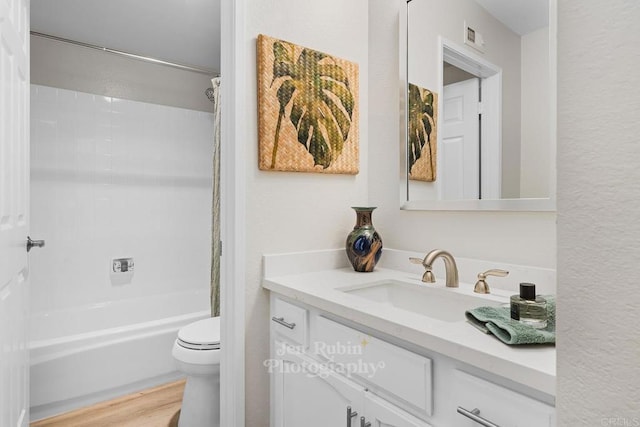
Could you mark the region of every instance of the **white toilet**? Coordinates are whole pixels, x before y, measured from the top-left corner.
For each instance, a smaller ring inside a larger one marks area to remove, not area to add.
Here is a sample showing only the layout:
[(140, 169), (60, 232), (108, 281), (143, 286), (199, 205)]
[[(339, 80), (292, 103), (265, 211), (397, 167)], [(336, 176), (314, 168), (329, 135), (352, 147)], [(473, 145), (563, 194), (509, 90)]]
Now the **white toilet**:
[(180, 427), (220, 427), (220, 317), (212, 317), (192, 323), (180, 329), (172, 350), (172, 354), (176, 362), (177, 369), (187, 376), (178, 425)]

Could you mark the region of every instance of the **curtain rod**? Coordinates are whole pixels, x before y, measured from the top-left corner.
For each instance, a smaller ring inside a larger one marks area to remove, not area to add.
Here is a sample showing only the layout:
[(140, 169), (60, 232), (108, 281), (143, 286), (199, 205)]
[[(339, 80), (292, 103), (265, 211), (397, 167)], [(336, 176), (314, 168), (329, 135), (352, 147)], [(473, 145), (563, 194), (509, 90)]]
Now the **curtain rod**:
[(138, 60), (167, 66), (175, 68), (207, 75), (214, 77), (219, 77), (219, 74), (213, 70), (205, 68), (191, 66), (167, 61), (161, 60), (155, 58), (134, 54), (127, 52), (77, 41), (63, 38), (47, 34), (31, 31), (30, 35), (76, 45), (105, 52), (123, 56)]

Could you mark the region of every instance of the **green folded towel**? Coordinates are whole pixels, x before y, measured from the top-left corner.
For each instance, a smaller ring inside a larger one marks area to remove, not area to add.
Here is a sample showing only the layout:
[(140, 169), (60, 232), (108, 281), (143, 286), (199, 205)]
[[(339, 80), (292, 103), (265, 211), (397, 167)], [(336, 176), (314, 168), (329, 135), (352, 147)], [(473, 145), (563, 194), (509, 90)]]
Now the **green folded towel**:
[(543, 296), (547, 301), (548, 323), (546, 328), (542, 329), (537, 329), (510, 318), (510, 307), (481, 307), (466, 311), (467, 320), (474, 326), (486, 333), (492, 333), (503, 342), (510, 345), (531, 344), (540, 344), (555, 343), (555, 296), (551, 295)]

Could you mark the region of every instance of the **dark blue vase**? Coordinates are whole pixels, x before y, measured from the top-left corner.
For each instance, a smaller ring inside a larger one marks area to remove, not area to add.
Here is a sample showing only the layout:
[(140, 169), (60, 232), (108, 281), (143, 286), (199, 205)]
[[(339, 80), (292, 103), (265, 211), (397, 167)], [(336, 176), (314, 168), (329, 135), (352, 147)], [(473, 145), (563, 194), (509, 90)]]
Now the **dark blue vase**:
[(382, 253), (382, 239), (373, 226), (371, 219), (372, 212), (376, 207), (353, 207), (357, 215), (357, 219), (355, 227), (347, 237), (346, 244), (346, 249), (347, 255), (355, 271), (362, 272), (371, 272), (379, 260)]

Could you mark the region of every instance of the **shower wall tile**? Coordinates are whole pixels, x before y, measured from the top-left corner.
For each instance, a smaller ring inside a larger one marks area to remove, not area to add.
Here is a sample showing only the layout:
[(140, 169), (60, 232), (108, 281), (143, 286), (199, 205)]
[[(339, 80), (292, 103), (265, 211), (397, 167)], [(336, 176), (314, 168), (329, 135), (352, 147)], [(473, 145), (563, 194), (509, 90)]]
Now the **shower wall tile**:
[[(32, 312), (36, 313), (144, 296), (208, 288), (210, 272), (213, 116), (209, 113), (131, 101), (36, 85), (31, 85), (31, 175), (32, 190), (31, 235), (47, 240), (46, 250), (35, 253), (30, 259)], [(134, 281), (129, 285), (113, 286), (109, 276), (110, 260), (117, 257), (135, 257)]]

